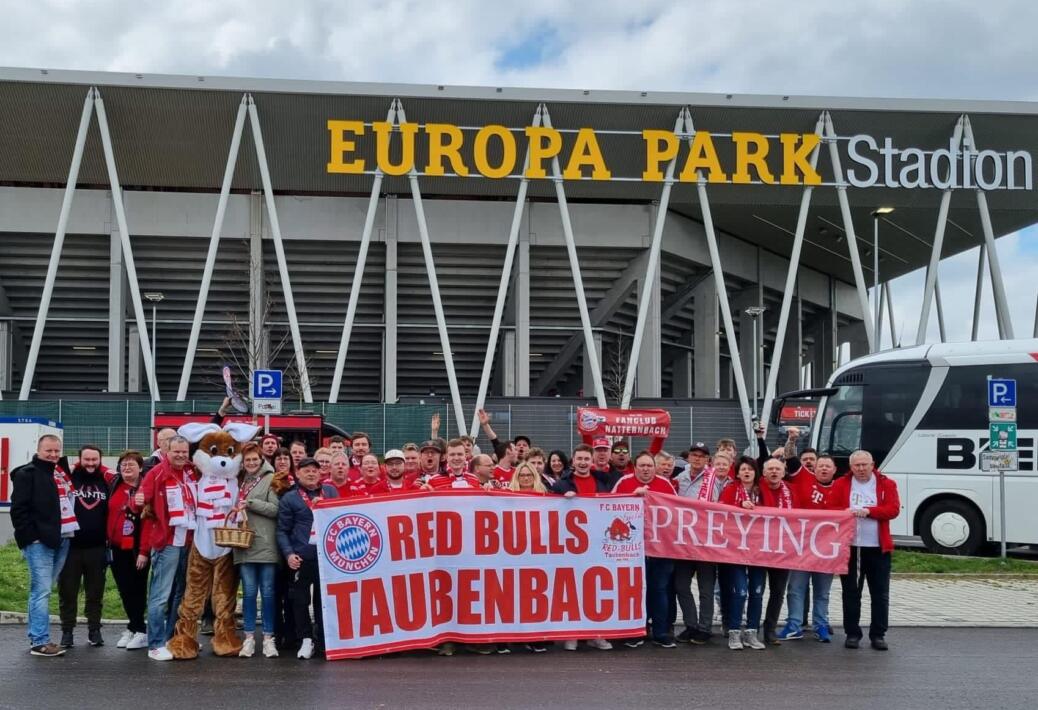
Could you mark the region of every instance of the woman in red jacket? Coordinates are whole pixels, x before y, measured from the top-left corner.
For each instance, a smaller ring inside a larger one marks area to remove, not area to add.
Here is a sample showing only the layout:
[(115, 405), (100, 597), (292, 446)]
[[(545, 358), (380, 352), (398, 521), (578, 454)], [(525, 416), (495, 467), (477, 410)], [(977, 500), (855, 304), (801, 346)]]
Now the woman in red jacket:
[[(762, 567), (738, 565), (729, 565), (724, 576), (728, 587), (724, 592), (728, 595), (726, 627), (728, 631), (728, 645), (731, 650), (740, 650), (746, 648), (762, 651), (765, 647), (758, 637), (757, 632), (760, 625), (766, 570)], [(723, 489), (719, 502), (751, 511), (761, 504), (759, 481), (761, 473), (756, 459), (744, 456), (737, 461), (736, 478)], [(741, 630), (745, 610), (746, 616), (746, 629)]]
[(118, 459), (117, 469), (119, 476), (113, 480), (109, 498), (107, 525), (107, 535), (111, 559), (111, 568), (128, 621), (127, 628), (117, 642), (117, 647), (130, 650), (148, 648), (145, 619), (147, 600), (148, 556), (140, 554), (141, 526), (140, 515), (133, 510), (133, 499), (141, 480), (141, 472), (144, 462), (143, 458), (137, 451), (126, 451)]
[(876, 470), (872, 456), (868, 451), (858, 450), (850, 456), (851, 474), (834, 481), (831, 500), (833, 509), (849, 509), (856, 517), (856, 533), (850, 556), (848, 574), (841, 576), (844, 627), (846, 635), (845, 648), (857, 649), (863, 636), (860, 625), (861, 595), (865, 582), (868, 582), (871, 601), (871, 621), (869, 633), (871, 645), (875, 650), (887, 650), (888, 646), (885, 637), (888, 626), (889, 602), (889, 588), (893, 543), (888, 522), (900, 515), (900, 503), (896, 483)]

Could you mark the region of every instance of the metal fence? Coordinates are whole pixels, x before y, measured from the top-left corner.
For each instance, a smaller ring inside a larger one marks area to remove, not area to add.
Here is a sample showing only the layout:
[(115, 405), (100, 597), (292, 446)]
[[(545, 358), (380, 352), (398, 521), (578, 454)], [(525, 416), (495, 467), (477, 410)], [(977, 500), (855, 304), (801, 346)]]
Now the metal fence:
[[(66, 451), (71, 453), (87, 443), (99, 446), (107, 453), (130, 449), (149, 451), (152, 445), (150, 422), (152, 404), (145, 400), (60, 400), (22, 401), (0, 400), (0, 416), (24, 416), (43, 417), (61, 422), (64, 426)], [(435, 399), (426, 399), (411, 403), (377, 404), (343, 403), (314, 403), (309, 410), (322, 413), (329, 422), (349, 432), (364, 431), (371, 436), (374, 451), (380, 452), (429, 438), (431, 417), (438, 412), (441, 419), (440, 435), (448, 439), (458, 434), (456, 422), (447, 402)], [(502, 440), (525, 434), (538, 446), (548, 451), (555, 449), (570, 451), (580, 441), (576, 431), (576, 410), (586, 402), (552, 399), (491, 400), (486, 406), (494, 430)], [(736, 402), (721, 400), (688, 400), (659, 402), (637, 402), (635, 407), (667, 409), (673, 421), (667, 447), (674, 454), (688, 447), (691, 442), (702, 441), (711, 446), (721, 437), (731, 437), (745, 445), (740, 409)], [(156, 403), (156, 412), (215, 412), (221, 404), (216, 399)], [(477, 442), (484, 451), (491, 450), (486, 437), (480, 432)], [(466, 411), (472, 413), (473, 403), (466, 403)]]

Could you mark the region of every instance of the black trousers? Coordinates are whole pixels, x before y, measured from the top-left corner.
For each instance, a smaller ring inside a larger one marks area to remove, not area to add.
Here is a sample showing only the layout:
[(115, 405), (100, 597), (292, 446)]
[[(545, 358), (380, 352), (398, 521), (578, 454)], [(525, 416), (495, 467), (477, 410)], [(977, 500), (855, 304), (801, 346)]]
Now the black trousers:
[(113, 549), (111, 553), (112, 559), (111, 563), (112, 571), (128, 621), (127, 630), (136, 633), (146, 633), (147, 587), (149, 569), (147, 564), (141, 571), (136, 568), (137, 553), (132, 550), (125, 550)]
[(785, 597), (789, 574), (789, 569), (767, 568), (768, 599), (763, 624), (763, 628), (766, 634), (774, 634), (776, 630)]
[(291, 593), (291, 585), (294, 574), (283, 559), (279, 562), (275, 577), (275, 632), (279, 646), (291, 647), (298, 643), (299, 638), (295, 628), (293, 595)]
[(67, 559), (58, 577), (59, 609), (62, 631), (72, 631), (76, 625), (79, 593), (81, 582), (85, 588), (85, 597), (84, 612), (90, 630), (100, 629), (103, 597), (106, 579), (107, 549), (105, 545), (79, 548), (70, 547)]
[[(323, 624), (320, 591), (320, 585), (317, 560), (304, 560), (299, 569), (294, 571), (291, 586), (291, 591), (293, 599), (293, 611), (296, 633), (299, 639), (312, 638), (318, 647), (323, 646)], [(313, 621), (311, 624), (310, 607), (312, 603), (313, 609)]]
[(889, 613), (889, 592), (891, 569), (891, 554), (882, 551), (880, 547), (859, 547), (851, 546), (848, 575), (841, 575), (843, 617), (845, 633), (848, 637), (861, 638), (863, 634), (860, 624), (861, 610), (861, 592), (867, 581), (871, 602), (871, 620), (869, 632), (870, 639), (883, 638), (888, 629)]

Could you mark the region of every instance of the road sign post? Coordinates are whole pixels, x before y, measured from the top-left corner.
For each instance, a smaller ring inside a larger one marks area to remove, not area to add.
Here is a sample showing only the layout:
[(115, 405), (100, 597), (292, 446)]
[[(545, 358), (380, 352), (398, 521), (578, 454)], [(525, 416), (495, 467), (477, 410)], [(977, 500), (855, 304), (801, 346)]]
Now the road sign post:
[(269, 416), (282, 414), (283, 374), (281, 370), (255, 370), (252, 377), (252, 396), (253, 414), (265, 416), (265, 428), (269, 432)]
[(988, 376), (987, 388), (989, 419), (989, 438), (988, 451), (981, 455), (981, 470), (997, 470), (999, 475), (1001, 556), (1004, 560), (1007, 556), (1006, 513), (1006, 496), (1005, 483), (1006, 471), (1018, 469), (1016, 407), (1016, 379), (995, 378)]

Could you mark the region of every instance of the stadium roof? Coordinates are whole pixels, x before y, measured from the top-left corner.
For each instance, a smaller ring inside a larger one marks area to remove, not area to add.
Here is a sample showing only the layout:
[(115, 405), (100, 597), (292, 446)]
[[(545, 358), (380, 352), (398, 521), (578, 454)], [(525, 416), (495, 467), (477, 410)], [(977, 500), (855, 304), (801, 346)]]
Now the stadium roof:
[[(0, 70), (0, 185), (64, 186), (87, 86), (99, 87), (106, 106), (121, 183), (125, 189), (218, 191), (236, 112), (243, 93), (251, 93), (258, 108), (274, 189), (282, 194), (365, 195), (371, 190), (371, 176), (330, 174), (325, 170), (329, 149), (327, 119), (384, 121), (392, 98), (401, 98), (409, 121), (479, 126), (495, 123), (515, 128), (529, 125), (539, 103), (547, 104), (554, 128), (636, 131), (648, 128), (671, 130), (680, 109), (689, 105), (696, 129), (725, 134), (737, 130), (768, 134), (812, 132), (821, 111), (829, 110), (839, 137), (865, 133), (900, 147), (946, 148), (960, 114), (968, 114), (979, 147), (998, 151), (1023, 150), (1038, 156), (1038, 104), (1019, 102), (811, 97), (385, 84), (109, 73), (12, 68)], [(874, 188), (847, 189), (858, 237), (872, 241), (872, 210), (881, 205), (896, 208), (881, 221), (881, 272), (884, 280), (924, 266), (930, 256), (941, 190)], [(708, 187), (717, 228), (779, 254), (788, 255), (803, 187), (723, 184)], [(835, 187), (823, 186), (814, 191), (802, 263), (848, 282), (852, 279)], [(1001, 236), (1038, 222), (1038, 201), (1031, 189), (989, 191), (988, 198), (995, 235)], [(424, 197), (514, 200), (517, 181), (423, 176)], [(962, 189), (953, 191), (943, 254), (949, 256), (983, 242), (974, 190)], [(566, 181), (567, 196), (573, 201), (648, 202), (659, 198), (659, 183)], [(639, 176), (644, 166), (644, 145), (637, 135), (602, 134), (599, 140), (615, 176)], [(79, 178), (80, 187), (107, 188), (108, 182), (96, 124), (92, 125)], [(233, 183), (235, 191), (258, 190), (261, 184), (250, 136), (245, 135)], [(698, 221), (700, 212), (694, 184), (677, 184), (669, 209)], [(530, 199), (555, 200), (552, 182), (531, 181)], [(384, 191), (393, 194), (409, 195), (406, 178), (386, 178)], [(827, 151), (818, 158), (823, 180), (834, 180)], [(373, 139), (357, 152), (374, 163)], [(733, 159), (719, 145), (722, 161)], [(424, 152), (419, 146), (418, 165), (424, 165)]]

